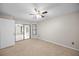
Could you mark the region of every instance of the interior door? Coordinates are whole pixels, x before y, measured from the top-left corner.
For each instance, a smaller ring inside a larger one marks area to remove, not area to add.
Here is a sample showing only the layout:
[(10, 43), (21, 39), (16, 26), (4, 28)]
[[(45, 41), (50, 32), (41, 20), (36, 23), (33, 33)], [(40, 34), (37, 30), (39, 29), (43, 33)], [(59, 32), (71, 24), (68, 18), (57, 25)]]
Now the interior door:
[(16, 41), (24, 40), (23, 39), (23, 24), (16, 24)]
[(29, 39), (31, 37), (30, 26), (29, 24), (25, 25), (24, 26), (24, 37), (22, 38), (26, 39)]

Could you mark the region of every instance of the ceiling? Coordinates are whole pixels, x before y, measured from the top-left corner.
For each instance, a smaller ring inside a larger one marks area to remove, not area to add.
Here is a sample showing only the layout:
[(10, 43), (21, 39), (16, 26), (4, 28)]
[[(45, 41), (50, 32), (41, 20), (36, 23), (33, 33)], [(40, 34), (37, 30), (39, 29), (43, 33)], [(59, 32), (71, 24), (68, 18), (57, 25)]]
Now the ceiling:
[[(38, 21), (52, 18), (56, 16), (57, 16), (69, 13), (77, 11), (79, 11), (79, 4), (77, 3), (72, 4), (74, 3), (70, 4), (72, 3), (68, 4), (70, 3), (0, 3), (0, 16), (14, 16), (15, 18), (15, 20), (20, 20), (33, 21)], [(48, 11), (48, 12), (45, 16), (44, 18), (35, 19), (32, 15), (30, 15), (28, 14), (33, 13), (34, 9), (35, 8), (36, 8), (42, 11)]]

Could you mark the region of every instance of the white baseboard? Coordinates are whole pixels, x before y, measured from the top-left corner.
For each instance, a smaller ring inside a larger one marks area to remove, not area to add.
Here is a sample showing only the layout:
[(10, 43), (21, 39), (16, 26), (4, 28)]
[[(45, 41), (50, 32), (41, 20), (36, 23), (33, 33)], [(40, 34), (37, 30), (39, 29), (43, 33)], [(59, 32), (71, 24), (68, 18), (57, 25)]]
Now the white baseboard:
[(78, 49), (71, 47), (70, 47), (66, 45), (55, 42), (54, 41), (44, 40), (45, 41), (56, 44), (57, 45), (58, 45), (71, 49), (78, 51), (79, 51), (79, 49)]

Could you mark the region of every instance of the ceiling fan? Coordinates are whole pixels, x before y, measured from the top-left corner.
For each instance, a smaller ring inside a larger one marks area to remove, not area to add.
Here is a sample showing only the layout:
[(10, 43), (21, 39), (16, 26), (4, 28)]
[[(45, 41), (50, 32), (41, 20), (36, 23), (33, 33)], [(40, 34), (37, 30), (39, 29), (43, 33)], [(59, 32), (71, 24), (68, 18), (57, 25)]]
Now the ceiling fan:
[(46, 11), (41, 12), (41, 11), (35, 8), (34, 9), (35, 13), (34, 14), (30, 14), (28, 15), (33, 15), (37, 17), (38, 16), (42, 17), (43, 19), (45, 16), (45, 14), (49, 13)]

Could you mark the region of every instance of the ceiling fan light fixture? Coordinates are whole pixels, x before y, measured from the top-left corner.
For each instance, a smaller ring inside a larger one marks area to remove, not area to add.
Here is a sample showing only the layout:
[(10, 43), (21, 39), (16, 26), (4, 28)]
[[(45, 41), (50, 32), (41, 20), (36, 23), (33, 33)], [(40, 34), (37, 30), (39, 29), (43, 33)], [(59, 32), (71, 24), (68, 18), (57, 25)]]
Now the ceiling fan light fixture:
[(40, 18), (42, 17), (40, 15), (36, 15), (37, 19)]
[(34, 9), (34, 14), (30, 14), (30, 15), (34, 15), (37, 19), (40, 18), (44, 18), (45, 16), (45, 14), (49, 13), (46, 11), (43, 12), (35, 8)]

